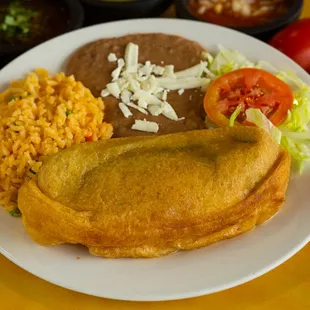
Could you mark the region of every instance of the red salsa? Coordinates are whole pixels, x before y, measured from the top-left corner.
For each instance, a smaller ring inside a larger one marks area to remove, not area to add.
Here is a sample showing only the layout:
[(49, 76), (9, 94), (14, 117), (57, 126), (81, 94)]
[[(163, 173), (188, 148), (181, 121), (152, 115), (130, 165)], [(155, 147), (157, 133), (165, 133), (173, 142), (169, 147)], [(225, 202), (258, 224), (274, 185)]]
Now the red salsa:
[(291, 1), (287, 0), (190, 0), (189, 7), (190, 12), (199, 19), (216, 24), (231, 27), (250, 27), (265, 24), (281, 17), (288, 11)]

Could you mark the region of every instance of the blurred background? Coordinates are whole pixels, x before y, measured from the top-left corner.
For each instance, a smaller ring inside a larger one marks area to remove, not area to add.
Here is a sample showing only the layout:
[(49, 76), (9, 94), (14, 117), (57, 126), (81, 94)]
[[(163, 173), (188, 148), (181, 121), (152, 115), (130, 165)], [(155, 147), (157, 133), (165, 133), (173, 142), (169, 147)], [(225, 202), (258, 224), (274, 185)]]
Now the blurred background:
[[(304, 4), (303, 0), (48, 0), (0, 0), (0, 68), (16, 57), (33, 47), (45, 41), (62, 34), (79, 28), (96, 24), (125, 19), (158, 17), (163, 18), (180, 18), (212, 23), (235, 29), (269, 43), (288, 55), (308, 70), (310, 69), (310, 23), (308, 19), (295, 23), (300, 17)], [(301, 47), (299, 51), (291, 50), (296, 44)], [(293, 42), (292, 31), (299, 34)], [(303, 52), (306, 47), (307, 53)]]

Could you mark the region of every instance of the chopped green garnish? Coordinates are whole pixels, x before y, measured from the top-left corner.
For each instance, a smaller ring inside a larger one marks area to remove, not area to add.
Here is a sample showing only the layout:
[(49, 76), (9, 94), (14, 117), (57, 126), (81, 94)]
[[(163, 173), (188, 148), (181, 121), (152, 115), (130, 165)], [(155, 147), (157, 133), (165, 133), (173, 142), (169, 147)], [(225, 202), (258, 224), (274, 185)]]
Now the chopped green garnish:
[(15, 208), (14, 210), (10, 211), (10, 215), (14, 217), (20, 217), (21, 216), (21, 212), (20, 212), (19, 208)]
[(8, 97), (8, 103), (10, 103), (16, 100), (18, 100), (22, 98), (20, 96), (12, 95)]
[(14, 17), (13, 17), (9, 15), (6, 15), (4, 21), (5, 27), (10, 26), (15, 26), (15, 22)]
[(72, 114), (74, 112), (71, 110), (67, 110), (66, 112), (66, 116), (68, 116)]
[(0, 33), (7, 38), (11, 38), (15, 36), (19, 37), (27, 35), (31, 31), (32, 21), (33, 17), (38, 13), (30, 9), (25, 8), (19, 1), (13, 1), (8, 7), (6, 14), (2, 18), (0, 22)]
[(11, 103), (13, 100), (14, 102), (15, 96), (9, 96), (8, 99), (8, 103)]

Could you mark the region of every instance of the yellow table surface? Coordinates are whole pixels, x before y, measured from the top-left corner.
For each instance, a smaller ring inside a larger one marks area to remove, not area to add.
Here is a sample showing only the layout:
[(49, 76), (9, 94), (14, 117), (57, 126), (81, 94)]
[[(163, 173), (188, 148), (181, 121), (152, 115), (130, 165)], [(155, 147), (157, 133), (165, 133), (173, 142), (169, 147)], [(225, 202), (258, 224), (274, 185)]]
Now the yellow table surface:
[[(125, 310), (143, 310), (146, 306), (151, 310), (159, 310), (206, 309), (253, 310), (299, 310), (310, 309), (310, 243), (305, 248), (288, 261), (274, 270), (259, 278), (243, 285), (218, 293), (202, 297), (176, 301), (151, 303), (125, 302), (98, 298), (78, 293), (61, 288), (37, 278), (13, 264), (0, 254), (0, 310), (80, 310), (84, 309), (91, 310), (114, 309)], [(310, 0), (305, 0), (305, 5), (302, 17), (310, 17)]]

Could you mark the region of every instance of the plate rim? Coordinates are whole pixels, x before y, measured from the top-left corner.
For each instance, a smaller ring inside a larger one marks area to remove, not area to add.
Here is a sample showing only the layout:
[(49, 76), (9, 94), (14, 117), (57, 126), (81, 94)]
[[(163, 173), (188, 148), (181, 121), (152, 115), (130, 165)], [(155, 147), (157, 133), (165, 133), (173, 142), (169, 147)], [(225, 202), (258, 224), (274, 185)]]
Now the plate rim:
[(168, 301), (181, 300), (209, 295), (231, 289), (256, 279), (264, 275), (283, 264), (291, 258), (303, 248), (310, 242), (310, 233), (309, 237), (299, 244), (288, 253), (277, 260), (273, 263), (250, 275), (246, 276), (234, 281), (229, 282), (220, 286), (215, 287), (213, 290), (209, 289), (202, 289), (194, 293), (191, 291), (187, 293), (172, 294), (165, 296), (159, 296), (152, 298), (144, 297), (136, 298), (124, 297), (122, 293), (122, 295), (114, 294), (114, 296), (110, 296), (98, 295), (91, 292), (86, 289), (83, 290), (79, 288), (59, 282), (53, 280), (49, 280), (48, 276), (43, 276), (29, 269), (23, 263), (16, 259), (6, 251), (0, 246), (0, 253), (10, 261), (16, 265), (34, 276), (51, 284), (71, 291), (76, 292), (87, 295), (101, 298), (117, 300), (121, 301), (144, 302), (153, 302)]
[[(60, 287), (88, 295), (106, 298), (110, 298), (127, 301), (165, 301), (183, 299), (201, 296), (214, 293), (238, 286), (244, 283), (248, 282), (265, 274), (285, 262), (310, 242), (310, 230), (308, 236), (309, 237), (296, 244), (287, 254), (280, 257), (272, 263), (257, 271), (248, 275), (222, 285), (217, 286), (212, 289), (202, 289), (198, 291), (190, 291), (186, 293), (170, 294), (163, 296), (156, 295), (152, 298), (141, 296), (138, 298), (130, 298), (130, 296), (118, 295), (117, 291), (113, 296), (109, 295), (109, 296), (94, 294), (86, 288), (82, 289), (79, 287), (74, 285), (70, 285), (57, 281), (28, 268), (27, 264), (17, 259), (7, 251), (0, 245), (0, 253), (16, 265), (37, 277)], [(191, 24), (207, 25), (208, 27), (223, 28), (227, 33), (236, 32), (240, 35), (241, 33), (235, 30), (212, 24), (204, 22), (196, 21), (184, 20), (169, 18), (142, 18), (138, 19), (135, 19), (103, 23), (86, 27), (66, 33), (42, 43), (39, 45), (32, 48), (13, 60), (1, 69), (1, 71), (6, 70), (15, 62), (27, 55), (33, 53), (37, 49), (39, 50), (42, 46), (50, 44), (64, 37), (72, 35), (74, 33), (87, 32), (100, 27), (110, 27), (114, 25), (121, 25), (135, 22), (138, 23), (142, 22), (153, 23), (159, 22), (163, 23), (167, 22), (188, 24), (189, 28)], [(295, 67), (299, 67), (299, 71), (302, 70), (303, 74), (307, 74), (305, 70), (299, 66), (292, 60), (273, 48), (266, 43), (245, 34), (241, 34), (249, 39), (254, 40), (273, 49), (282, 56), (285, 56), (287, 63), (293, 63)], [(103, 38), (107, 36), (102, 36)]]

